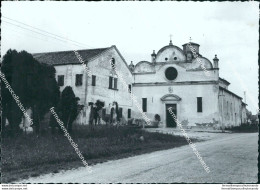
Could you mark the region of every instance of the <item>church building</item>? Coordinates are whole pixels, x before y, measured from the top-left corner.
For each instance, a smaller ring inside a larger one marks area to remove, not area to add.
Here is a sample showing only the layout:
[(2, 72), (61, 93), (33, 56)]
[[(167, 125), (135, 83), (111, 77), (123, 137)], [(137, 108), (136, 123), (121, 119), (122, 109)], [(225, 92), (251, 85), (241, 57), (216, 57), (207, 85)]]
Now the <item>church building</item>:
[[(124, 122), (142, 119), (142, 115), (138, 109), (136, 104), (131, 98), (131, 93), (135, 96), (143, 111), (150, 120), (155, 124), (155, 115), (160, 115), (160, 120), (159, 127), (176, 127), (176, 123), (167, 109), (171, 108), (177, 119), (185, 127), (198, 127), (221, 128), (234, 126), (238, 126), (246, 122), (246, 105), (239, 96), (229, 90), (228, 87), (230, 83), (219, 76), (219, 60), (216, 54), (212, 62), (201, 54), (199, 50), (200, 45), (196, 43), (191, 42), (183, 44), (181, 48), (173, 45), (171, 40), (169, 45), (164, 46), (158, 51), (153, 51), (150, 61), (141, 61), (134, 65), (131, 61), (129, 66), (115, 45), (107, 48), (80, 50), (77, 51), (83, 59), (91, 74), (90, 76), (76, 56), (74, 51), (69, 51), (42, 53), (32, 55), (40, 62), (55, 66), (56, 72), (56, 78), (61, 91), (67, 86), (71, 86), (76, 96), (80, 98), (79, 104), (82, 105), (82, 109), (78, 117), (76, 122), (83, 124), (89, 124), (90, 105), (98, 100), (105, 103), (101, 114), (108, 114), (109, 108), (113, 102), (117, 102), (119, 107), (120, 113)], [(123, 77), (124, 81), (118, 77), (111, 64), (111, 59), (117, 70)], [(125, 83), (128, 85), (129, 91), (125, 88)]]

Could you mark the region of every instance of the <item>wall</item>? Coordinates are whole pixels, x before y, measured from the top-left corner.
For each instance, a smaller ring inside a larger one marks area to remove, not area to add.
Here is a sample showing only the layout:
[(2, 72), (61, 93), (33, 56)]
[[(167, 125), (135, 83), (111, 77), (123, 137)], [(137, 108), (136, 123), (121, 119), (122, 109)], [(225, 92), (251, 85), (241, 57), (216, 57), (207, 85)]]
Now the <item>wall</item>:
[(228, 89), (228, 84), (226, 84), (223, 80), (219, 80), (219, 85), (223, 88)]
[[(85, 96), (87, 73), (84, 69), (84, 67), (80, 64), (77, 65), (61, 65), (55, 66), (56, 72), (56, 79), (57, 81), (58, 75), (64, 75), (64, 86), (62, 86), (60, 87), (60, 91), (61, 93), (66, 86), (71, 86), (76, 96), (80, 98), (79, 104), (84, 104), (85, 98)], [(76, 74), (83, 74), (83, 78), (82, 85), (80, 86), (75, 86)]]
[(167, 61), (164, 59), (167, 58), (169, 62), (170, 61), (174, 61), (175, 59), (174, 60), (175, 56), (177, 58), (176, 61), (185, 61), (186, 59), (186, 58), (182, 50), (175, 46), (171, 45), (167, 46), (166, 46), (160, 50), (159, 51), (157, 54), (156, 58), (156, 62), (163, 62)]
[[(218, 70), (212, 71), (212, 75), (210, 77), (206, 76), (203, 71), (186, 71), (186, 69), (176, 64), (172, 63), (160, 65), (155, 65), (156, 73), (152, 74), (137, 74), (134, 76), (135, 80), (134, 89), (134, 93), (138, 98), (141, 104), (142, 98), (147, 98), (147, 114), (150, 119), (154, 119), (154, 114), (160, 114), (163, 124), (161, 125), (165, 127), (166, 116), (165, 109), (165, 102), (161, 101), (162, 97), (167, 94), (174, 94), (180, 97), (181, 101), (171, 102), (173, 103), (177, 103), (177, 117), (180, 122), (188, 122), (188, 126), (195, 126), (199, 127), (208, 126), (208, 125), (217, 127), (219, 119), (218, 108), (218, 87), (217, 83), (218, 79)], [(167, 67), (172, 66), (176, 68), (178, 72), (178, 77), (172, 82), (167, 80), (164, 73)], [(198, 114), (197, 109), (197, 97), (202, 97), (203, 101), (203, 112)]]
[[(210, 74), (208, 77), (203, 70), (199, 71), (187, 71), (186, 69), (181, 63), (177, 64), (173, 62), (168, 62), (170, 63), (159, 64), (155, 63), (155, 69), (154, 69), (156, 73), (151, 73), (145, 74), (147, 73), (142, 73), (134, 74), (134, 79), (135, 83), (155, 83), (155, 82), (159, 83), (163, 83), (168, 82), (168, 81), (165, 76), (165, 71), (168, 67), (172, 66), (176, 68), (178, 72), (178, 77), (173, 81), (171, 82), (176, 82), (195, 81), (217, 81), (218, 79), (218, 70), (207, 70)], [(138, 66), (141, 67), (142, 65)]]
[[(152, 121), (155, 114), (159, 114), (163, 123), (163, 126), (165, 126), (166, 116), (165, 109), (165, 102), (161, 101), (162, 97), (167, 94), (174, 94), (180, 97), (181, 99), (180, 101), (170, 102), (167, 103), (177, 103), (177, 119), (181, 122), (188, 119), (189, 126), (196, 126), (196, 124), (210, 123), (214, 120), (218, 120), (217, 105), (217, 96), (216, 85), (210, 84), (206, 85), (171, 85), (159, 86), (153, 85), (155, 86), (134, 86), (134, 93), (138, 98), (141, 106), (141, 102), (142, 98), (147, 98), (147, 114)], [(203, 112), (198, 114), (197, 109), (197, 97), (202, 97), (203, 101)], [(172, 87), (172, 93), (169, 92), (169, 87)]]
[[(123, 108), (123, 113), (124, 119), (127, 119), (127, 109), (133, 109), (132, 107), (133, 103), (132, 102), (129, 94), (123, 85), (122, 81), (118, 77), (118, 90), (108, 89), (109, 83), (109, 77), (111, 74), (111, 66), (110, 61), (112, 57), (115, 59), (117, 69), (121, 74), (127, 84), (133, 84), (133, 78), (131, 73), (127, 67), (124, 61), (118, 53), (115, 47), (113, 45), (109, 50), (94, 58), (88, 62), (88, 67), (92, 74), (92, 75), (96, 75), (96, 86), (92, 86), (92, 78), (88, 76), (84, 68), (81, 64), (77, 65), (63, 65), (55, 66), (56, 72), (56, 80), (58, 75), (65, 75), (64, 80), (64, 86), (60, 87), (60, 92), (67, 86), (71, 86), (76, 96), (80, 98), (79, 104), (84, 105), (84, 106), (77, 119), (76, 122), (82, 124), (88, 124), (89, 120), (90, 106), (88, 106), (89, 101), (94, 103), (98, 100), (104, 101), (106, 106), (114, 101), (118, 102), (119, 106)], [(82, 86), (75, 86), (75, 82), (76, 74), (83, 74), (83, 82)]]
[(248, 123), (247, 122), (247, 118), (246, 111), (247, 113), (246, 109), (246, 105), (242, 105), (242, 124)]
[[(118, 90), (108, 89), (109, 85), (109, 76), (112, 76), (113, 71), (110, 62), (111, 58), (115, 58), (115, 68), (117, 69), (118, 73), (122, 75), (123, 79), (127, 85), (133, 83), (133, 78), (131, 73), (127, 67), (124, 61), (118, 53), (116, 49), (113, 47), (88, 63), (88, 66), (92, 74), (96, 76), (96, 86), (92, 86), (92, 80), (93, 79), (89, 78), (87, 88), (87, 102), (94, 102), (94, 103), (98, 100), (104, 101), (106, 108), (111, 102), (111, 104), (115, 101), (118, 103), (119, 107), (123, 108), (123, 114), (124, 120), (127, 120), (127, 109), (132, 109), (133, 104), (131, 99), (130, 94), (125, 87), (120, 77), (118, 79), (117, 86)], [(82, 113), (84, 118), (81, 122), (87, 124), (89, 120), (90, 108), (87, 103), (85, 112)]]
[(220, 123), (221, 121), (222, 127), (228, 127), (237, 126), (241, 125), (242, 119), (243, 121), (242, 104), (242, 99), (239, 98), (230, 93), (225, 90), (221, 89), (219, 89), (219, 110), (221, 118)]

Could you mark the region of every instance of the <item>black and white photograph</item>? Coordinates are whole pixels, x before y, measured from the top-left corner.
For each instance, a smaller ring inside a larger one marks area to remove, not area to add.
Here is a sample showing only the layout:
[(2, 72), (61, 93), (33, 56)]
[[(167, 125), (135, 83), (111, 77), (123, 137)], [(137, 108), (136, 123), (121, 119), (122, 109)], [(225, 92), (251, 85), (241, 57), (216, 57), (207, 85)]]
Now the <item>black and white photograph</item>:
[(87, 189), (89, 184), (130, 184), (153, 184), (173, 184), (168, 188), (183, 189), (248, 189), (258, 189), (259, 121), (259, 2), (255, 1), (203, 1), (98, 1), (2, 1), (1, 7), (1, 188), (7, 190), (26, 190), (42, 188), (46, 189), (45, 184), (53, 184), (47, 189), (56, 189), (56, 184), (74, 184), (65, 188)]

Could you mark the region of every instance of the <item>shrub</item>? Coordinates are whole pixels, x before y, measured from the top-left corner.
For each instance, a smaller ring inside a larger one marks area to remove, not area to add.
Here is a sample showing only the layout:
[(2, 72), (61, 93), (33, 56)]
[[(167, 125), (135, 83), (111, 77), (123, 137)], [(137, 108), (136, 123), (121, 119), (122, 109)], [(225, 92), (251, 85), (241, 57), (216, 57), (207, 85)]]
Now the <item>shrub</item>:
[(155, 120), (154, 124), (156, 128), (157, 126), (158, 128), (159, 124), (160, 120), (161, 121), (160, 115), (159, 114), (155, 114), (154, 118)]
[(247, 133), (245, 132), (251, 133), (258, 132), (259, 128), (257, 124), (241, 124), (243, 125), (233, 127), (229, 128), (231, 127), (227, 127), (224, 129), (230, 131), (234, 132), (236, 132)]
[(161, 121), (160, 115), (159, 114), (155, 114), (154, 119), (155, 117), (155, 121)]

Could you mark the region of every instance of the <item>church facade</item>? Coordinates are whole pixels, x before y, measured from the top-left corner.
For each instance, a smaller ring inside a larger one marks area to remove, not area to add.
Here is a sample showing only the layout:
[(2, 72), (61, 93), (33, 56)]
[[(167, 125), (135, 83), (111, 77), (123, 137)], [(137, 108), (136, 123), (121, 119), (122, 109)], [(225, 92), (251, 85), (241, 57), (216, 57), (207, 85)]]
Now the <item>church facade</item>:
[[(129, 66), (115, 45), (107, 48), (80, 50), (76, 51), (81, 55), (91, 74), (91, 76), (81, 64), (73, 51), (39, 53), (32, 55), (40, 62), (53, 65), (56, 70), (56, 78), (61, 91), (67, 86), (71, 86), (76, 96), (80, 98), (79, 104), (82, 105), (82, 109), (78, 117), (77, 122), (83, 124), (89, 124), (90, 105), (98, 100), (104, 102), (105, 106), (101, 114), (108, 114), (110, 105), (117, 101), (123, 122), (134, 120), (142, 119), (142, 115), (138, 109), (136, 103), (132, 100), (130, 92), (125, 87), (126, 84), (141, 106), (143, 111), (151, 121), (155, 121), (155, 115), (160, 115), (160, 121), (159, 127), (176, 127), (176, 124), (168, 110), (170, 107), (178, 120), (185, 127), (201, 127), (220, 128), (225, 127), (238, 126), (246, 122), (246, 105), (239, 96), (227, 89), (230, 83), (226, 80), (219, 77), (219, 60), (216, 55), (212, 62), (201, 55), (199, 49), (200, 45), (192, 42), (184, 44), (182, 48), (176, 46), (170, 41), (169, 45), (162, 48), (157, 52), (153, 51), (150, 61), (141, 61), (134, 65), (132, 62)], [(124, 81), (118, 77), (111, 64), (111, 60), (123, 78)]]

